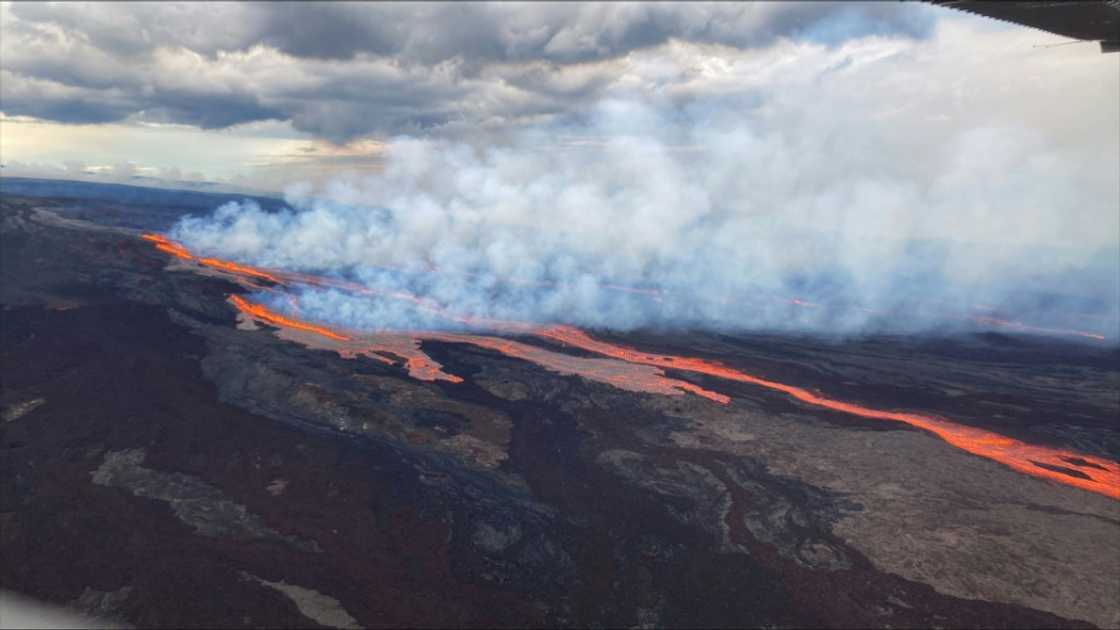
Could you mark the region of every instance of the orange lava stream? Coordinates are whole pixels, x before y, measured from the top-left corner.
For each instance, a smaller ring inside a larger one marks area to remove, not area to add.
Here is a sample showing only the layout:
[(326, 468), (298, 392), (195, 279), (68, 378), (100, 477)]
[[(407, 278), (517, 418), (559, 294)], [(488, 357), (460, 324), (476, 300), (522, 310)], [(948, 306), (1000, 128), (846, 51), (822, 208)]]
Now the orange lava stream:
[(233, 273), (268, 280), (277, 284), (284, 284), (277, 276), (251, 267), (214, 258), (200, 258), (196, 261), (205, 266), (219, 269)]
[(731, 398), (721, 393), (708, 390), (689, 382), (667, 377), (662, 369), (638, 369), (642, 364), (572, 356), (554, 352), (528, 344), (501, 338), (477, 335), (450, 333), (420, 333), (421, 338), (456, 343), (465, 343), (499, 352), (507, 356), (532, 362), (554, 372), (579, 375), (590, 380), (603, 382), (625, 390), (673, 395), (689, 392), (721, 404), (728, 404)]
[(253, 267), (215, 258), (202, 258), (194, 256), (191, 252), (181, 245), (156, 234), (146, 233), (140, 237), (154, 243), (157, 249), (181, 259), (195, 262), (201, 265), (244, 276), (267, 280), (277, 284), (285, 284), (277, 276)]
[(454, 383), (459, 383), (464, 382), (462, 378), (456, 375), (444, 373), (439, 364), (432, 361), (425, 356), (409, 356), (405, 362), (405, 367), (411, 376), (420, 380), (433, 381), (438, 379), (447, 380)]
[[(633, 391), (674, 394), (687, 391), (722, 404), (730, 403), (730, 397), (665, 375), (663, 369), (683, 370), (779, 391), (803, 403), (864, 418), (900, 422), (932, 433), (946, 442), (969, 453), (993, 460), (1027, 475), (1047, 479), (1120, 500), (1120, 463), (1061, 449), (1032, 445), (991, 432), (927, 415), (875, 409), (822, 396), (798, 387), (754, 376), (714, 362), (696, 358), (650, 353), (594, 339), (578, 328), (567, 326), (539, 327), (526, 324), (455, 316), (433, 302), (406, 293), (381, 292), (347, 281), (293, 273), (270, 273), (235, 263), (213, 259), (199, 259), (181, 246), (155, 234), (142, 235), (162, 252), (235, 274), (267, 279), (282, 285), (291, 282), (324, 286), (406, 300), (457, 322), (485, 326), (501, 331), (531, 334), (630, 364), (659, 368), (648, 372), (625, 371), (584, 358), (562, 355), (526, 344), (489, 336), (430, 332), (396, 333), (380, 337), (394, 341), (391, 346), (372, 344), (362, 347), (362, 342), (328, 328), (284, 316), (234, 295), (229, 299), (244, 314), (279, 327), (312, 333), (333, 341), (355, 342), (354, 347), (335, 348), (345, 355), (364, 354), (387, 362), (379, 353), (388, 352), (402, 357), (411, 376), (419, 379), (461, 382), (462, 378), (442, 372), (439, 365), (419, 350), (416, 343), (422, 338), (472, 344), (536, 363), (557, 372), (577, 374)], [(1050, 466), (1077, 472), (1085, 479), (1046, 468)], [(991, 320), (1008, 326), (1018, 323)], [(1017, 324), (1026, 331), (1032, 328)]]
[(273, 312), (262, 305), (251, 303), (236, 295), (231, 295), (229, 299), (237, 309), (252, 317), (274, 325), (313, 333), (331, 339), (339, 341), (347, 341), (349, 337), (339, 334), (328, 328), (311, 324), (283, 316)]
[(153, 234), (144, 234), (140, 237), (154, 243), (158, 250), (184, 260), (194, 260), (195, 258), (187, 249), (159, 235)]
[(422, 332), (398, 332), (348, 336), (329, 329), (275, 313), (263, 305), (249, 302), (235, 295), (228, 299), (240, 311), (253, 318), (286, 330), (307, 331), (343, 344), (314, 345), (332, 349), (348, 359), (363, 355), (388, 364), (394, 363), (386, 354), (403, 358), (405, 368), (413, 378), (426, 381), (445, 380), (454, 383), (463, 382), (461, 377), (444, 372), (441, 365), (419, 349), (419, 340), (429, 340), (468, 344), (496, 351), (510, 357), (528, 361), (558, 373), (579, 375), (590, 380), (603, 382), (625, 390), (673, 395), (690, 392), (722, 404), (729, 404), (730, 397), (681, 380), (667, 377), (660, 368), (610, 359), (578, 357), (559, 353), (516, 341), (488, 336), (454, 333)]
[[(537, 334), (581, 349), (631, 362), (704, 374), (728, 380), (751, 384), (782, 392), (806, 404), (866, 418), (900, 422), (931, 432), (950, 444), (970, 453), (994, 460), (1022, 473), (1077, 487), (1120, 500), (1120, 464), (1102, 458), (1092, 457), (1066, 450), (1028, 444), (984, 430), (925, 415), (879, 410), (818, 395), (802, 388), (753, 376), (719, 364), (701, 359), (649, 353), (593, 339), (581, 330), (566, 325), (542, 329)], [(1055, 466), (1085, 474), (1088, 480), (1048, 469), (1041, 465)], [(1070, 460), (1081, 460), (1094, 467), (1090, 471), (1082, 466), (1072, 469)]]

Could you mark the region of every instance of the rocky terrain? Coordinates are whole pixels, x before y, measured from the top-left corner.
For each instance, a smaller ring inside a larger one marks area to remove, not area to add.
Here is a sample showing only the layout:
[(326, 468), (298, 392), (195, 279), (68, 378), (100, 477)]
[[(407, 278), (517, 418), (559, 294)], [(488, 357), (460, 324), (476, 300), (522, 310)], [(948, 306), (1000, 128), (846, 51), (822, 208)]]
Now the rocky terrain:
[[(426, 339), (422, 350), (463, 382), (416, 380), (403, 366), (299, 344), (241, 316), (226, 298), (247, 291), (235, 278), (176, 269), (138, 233), (168, 226), (178, 210), (16, 196), (3, 196), (0, 235), (2, 462), (0, 505), (0, 588), (135, 626), (230, 627), (568, 626), (1117, 627), (1120, 619), (1120, 500), (1025, 474), (957, 448), (922, 430), (805, 405), (778, 392), (678, 370), (666, 375), (731, 397), (727, 405), (694, 394), (633, 391), (468, 344)], [(1120, 352), (1113, 347), (1011, 335), (916, 339), (886, 337), (843, 341), (706, 333), (594, 333), (640, 349), (701, 357), (878, 408), (921, 411), (1032, 443), (1120, 461)], [(1064, 475), (1093, 474), (1091, 461), (1069, 461)], [(518, 342), (564, 351), (537, 338)]]

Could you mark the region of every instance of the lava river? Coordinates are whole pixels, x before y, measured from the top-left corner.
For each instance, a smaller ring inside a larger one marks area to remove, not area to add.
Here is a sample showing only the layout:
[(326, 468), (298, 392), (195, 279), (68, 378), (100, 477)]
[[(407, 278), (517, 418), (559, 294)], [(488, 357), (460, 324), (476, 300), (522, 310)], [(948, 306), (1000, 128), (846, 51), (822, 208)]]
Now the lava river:
[[(347, 357), (362, 355), (391, 364), (399, 357), (413, 378), (462, 382), (460, 377), (448, 374), (419, 348), (423, 340), (471, 344), (539, 365), (555, 372), (577, 375), (627, 390), (674, 395), (690, 392), (721, 404), (730, 404), (731, 397), (667, 375), (666, 370), (694, 373), (780, 392), (807, 406), (830, 410), (865, 418), (901, 423), (932, 433), (956, 448), (1000, 463), (1022, 473), (1079, 488), (1120, 500), (1120, 462), (1066, 450), (1029, 444), (982, 429), (923, 414), (877, 409), (824, 396), (803, 388), (755, 376), (721, 364), (699, 358), (650, 353), (596, 339), (572, 326), (541, 327), (517, 322), (476, 321), (451, 315), (435, 304), (411, 294), (377, 293), (381, 297), (407, 300), (424, 309), (440, 313), (457, 322), (481, 324), (499, 332), (526, 334), (605, 357), (601, 359), (574, 356), (504, 338), (489, 335), (416, 331), (365, 333), (338, 330), (289, 317), (235, 295), (228, 299), (245, 317), (277, 327), (285, 338), (334, 350)], [(255, 268), (218, 259), (197, 257), (182, 246), (158, 235), (143, 235), (162, 252), (236, 277), (263, 280), (282, 285), (319, 285), (369, 293), (370, 289), (345, 281)]]

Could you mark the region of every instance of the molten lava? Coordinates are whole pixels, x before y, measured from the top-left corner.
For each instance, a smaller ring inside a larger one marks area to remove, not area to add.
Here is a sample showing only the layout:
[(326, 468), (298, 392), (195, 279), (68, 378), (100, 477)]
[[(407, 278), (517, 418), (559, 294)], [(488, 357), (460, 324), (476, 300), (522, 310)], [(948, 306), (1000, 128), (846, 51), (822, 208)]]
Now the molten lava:
[(247, 266), (214, 258), (201, 258), (197, 260), (200, 264), (232, 273), (267, 280), (277, 284), (284, 284), (279, 278), (271, 274), (252, 267)]
[(195, 256), (181, 244), (175, 243), (159, 235), (147, 233), (140, 237), (154, 243), (157, 249), (183, 260), (195, 262), (203, 266), (217, 269), (241, 276), (267, 280), (276, 284), (284, 284), (277, 276), (253, 267), (214, 258), (200, 258)]
[[(781, 392), (808, 405), (866, 418), (899, 422), (933, 433), (948, 443), (970, 453), (994, 460), (1026, 474), (1075, 486), (1120, 500), (1120, 464), (1109, 460), (1091, 457), (1065, 450), (1028, 444), (984, 430), (925, 415), (875, 409), (818, 395), (802, 388), (753, 376), (719, 364), (701, 359), (649, 353), (593, 339), (581, 330), (567, 326), (557, 326), (541, 330), (537, 334), (581, 349), (626, 361), (703, 374), (727, 380), (746, 383)], [(1078, 470), (1078, 477), (1054, 469), (1069, 469), (1071, 459), (1083, 460), (1092, 471)]]
[(496, 351), (507, 356), (528, 361), (558, 373), (579, 375), (590, 380), (606, 383), (623, 390), (676, 395), (687, 392), (724, 404), (730, 403), (730, 397), (678, 379), (668, 378), (660, 368), (643, 369), (641, 364), (573, 356), (554, 352), (536, 346), (500, 338), (477, 335), (442, 333), (419, 333), (423, 339), (469, 344)]
[(178, 244), (174, 243), (159, 235), (153, 234), (144, 234), (140, 237), (154, 243), (158, 250), (184, 260), (194, 260), (195, 258), (187, 249)]
[(328, 328), (311, 324), (277, 314), (261, 305), (251, 303), (236, 295), (231, 295), (229, 300), (238, 310), (252, 317), (276, 326), (309, 332), (331, 339), (339, 341), (345, 341), (350, 338), (337, 333)]
[(313, 333), (332, 341), (324, 344), (305, 339), (297, 339), (310, 346), (334, 350), (346, 358), (365, 356), (390, 364), (395, 363), (388, 357), (400, 357), (410, 376), (425, 381), (444, 380), (455, 383), (462, 382), (462, 378), (443, 371), (441, 365), (433, 360), (418, 347), (423, 340), (468, 344), (498, 352), (510, 357), (528, 361), (555, 372), (576, 375), (631, 391), (678, 395), (689, 392), (723, 404), (731, 402), (729, 397), (681, 380), (666, 377), (660, 368), (608, 359), (577, 357), (507, 339), (477, 335), (438, 332), (345, 334), (276, 313), (262, 305), (249, 302), (238, 296), (231, 296), (230, 301), (237, 309), (249, 317), (278, 327), (285, 331), (301, 331)]
[[(952, 446), (1005, 465), (1019, 472), (1073, 486), (1120, 500), (1120, 463), (1061, 449), (1032, 445), (988, 431), (925, 415), (876, 409), (827, 397), (799, 387), (754, 376), (709, 360), (645, 352), (595, 339), (572, 326), (537, 327), (524, 323), (474, 319), (455, 315), (432, 301), (402, 292), (381, 292), (342, 280), (284, 272), (269, 272), (236, 263), (210, 258), (199, 259), (182, 246), (158, 235), (146, 233), (143, 237), (167, 254), (236, 275), (268, 280), (280, 285), (297, 284), (323, 286), (406, 301), (456, 322), (484, 326), (498, 331), (530, 334), (609, 358), (593, 359), (557, 353), (536, 346), (490, 336), (432, 332), (347, 335), (322, 326), (287, 317), (233, 295), (228, 299), (238, 310), (250, 317), (289, 331), (300, 331), (324, 338), (343, 356), (365, 355), (387, 363), (392, 361), (386, 355), (402, 358), (410, 375), (421, 380), (463, 381), (460, 377), (444, 373), (439, 365), (418, 348), (423, 339), (475, 345), (537, 364), (559, 373), (575, 374), (627, 390), (679, 395), (687, 391), (725, 405), (731, 401), (727, 395), (710, 391), (688, 382), (666, 376), (664, 369), (690, 372), (778, 391), (806, 405), (861, 417), (903, 423), (934, 434)], [(994, 319), (990, 323), (1015, 324)]]

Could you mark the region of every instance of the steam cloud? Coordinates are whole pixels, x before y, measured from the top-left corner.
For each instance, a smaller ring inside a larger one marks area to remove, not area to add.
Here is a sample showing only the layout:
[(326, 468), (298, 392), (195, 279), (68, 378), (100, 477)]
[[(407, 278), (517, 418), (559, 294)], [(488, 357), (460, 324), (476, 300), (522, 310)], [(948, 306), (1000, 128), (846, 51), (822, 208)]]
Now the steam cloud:
[[(610, 328), (663, 327), (798, 331), (834, 335), (883, 331), (928, 331), (974, 327), (973, 316), (987, 313), (1037, 326), (1078, 328), (1116, 339), (1120, 328), (1120, 185), (1115, 178), (1120, 157), (1109, 153), (1110, 140), (1072, 142), (1068, 115), (1048, 129), (1036, 124), (1026, 105), (945, 117), (942, 102), (915, 100), (924, 110), (891, 116), (897, 86), (873, 82), (874, 67), (845, 69), (850, 60), (804, 79), (729, 99), (609, 99), (588, 114), (485, 143), (435, 138), (394, 137), (379, 175), (338, 179), (319, 191), (298, 185), (287, 192), (288, 210), (269, 214), (251, 203), (229, 203), (206, 217), (186, 217), (171, 232), (192, 250), (265, 267), (341, 275), (381, 291), (407, 291), (469, 316)], [(448, 328), (456, 325), (402, 301), (357, 296), (330, 289), (307, 289), (300, 297), (300, 317), (362, 329)], [(1104, 136), (1117, 126), (1107, 100), (1096, 113)], [(659, 297), (619, 287), (662, 290)]]

